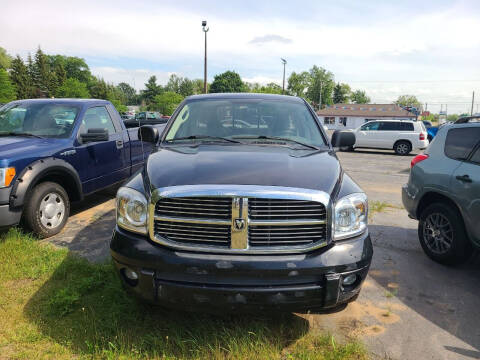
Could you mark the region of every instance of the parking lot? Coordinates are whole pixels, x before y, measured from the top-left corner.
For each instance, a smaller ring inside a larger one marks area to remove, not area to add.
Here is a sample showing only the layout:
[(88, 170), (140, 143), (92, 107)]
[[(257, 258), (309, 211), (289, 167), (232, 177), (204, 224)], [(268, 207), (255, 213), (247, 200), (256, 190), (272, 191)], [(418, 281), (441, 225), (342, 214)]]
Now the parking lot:
[[(375, 358), (400, 359), (480, 359), (480, 314), (478, 307), (480, 296), (480, 257), (477, 253), (467, 264), (456, 268), (450, 268), (434, 263), (425, 256), (418, 242), (416, 230), (417, 222), (408, 218), (401, 202), (401, 187), (408, 179), (410, 161), (414, 155), (399, 157), (388, 151), (358, 151), (337, 153), (344, 168), (350, 175), (368, 193), (371, 213), (370, 227), (375, 253), (369, 275), (358, 301), (349, 305), (346, 309), (330, 314), (304, 314), (311, 327), (331, 331), (339, 337), (359, 337), (367, 346)], [(71, 250), (93, 261), (102, 261), (108, 258), (109, 241), (115, 218), (114, 201), (111, 194), (103, 193), (87, 199), (74, 207), (72, 216), (63, 232), (48, 241)]]

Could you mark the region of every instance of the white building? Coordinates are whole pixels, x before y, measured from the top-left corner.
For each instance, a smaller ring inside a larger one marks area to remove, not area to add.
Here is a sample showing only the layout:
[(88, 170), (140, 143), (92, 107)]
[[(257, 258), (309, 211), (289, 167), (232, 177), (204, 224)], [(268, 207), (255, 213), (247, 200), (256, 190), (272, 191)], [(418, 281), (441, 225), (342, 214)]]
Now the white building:
[(416, 118), (415, 114), (403, 109), (399, 106), (395, 104), (334, 104), (318, 111), (317, 114), (319, 118), (328, 129), (356, 129), (367, 121), (384, 119), (407, 120), (415, 120)]

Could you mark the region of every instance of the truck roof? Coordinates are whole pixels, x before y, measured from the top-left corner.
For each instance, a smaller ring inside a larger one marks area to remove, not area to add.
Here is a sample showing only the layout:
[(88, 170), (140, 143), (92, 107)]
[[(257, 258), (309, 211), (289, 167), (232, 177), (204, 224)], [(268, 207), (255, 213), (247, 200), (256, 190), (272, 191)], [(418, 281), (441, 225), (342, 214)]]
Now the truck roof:
[(303, 99), (299, 97), (293, 96), (272, 94), (256, 93), (211, 93), (213, 94), (208, 94), (194, 95), (187, 97), (186, 100), (200, 100), (213, 99), (217, 100), (222, 99), (258, 99), (273, 100), (294, 101), (303, 103)]
[(27, 99), (12, 101), (16, 103), (25, 102), (47, 103), (68, 104), (78, 104), (82, 105), (95, 104), (106, 104), (110, 103), (109, 101), (100, 99), (88, 99), (68, 98), (44, 98), (40, 99)]

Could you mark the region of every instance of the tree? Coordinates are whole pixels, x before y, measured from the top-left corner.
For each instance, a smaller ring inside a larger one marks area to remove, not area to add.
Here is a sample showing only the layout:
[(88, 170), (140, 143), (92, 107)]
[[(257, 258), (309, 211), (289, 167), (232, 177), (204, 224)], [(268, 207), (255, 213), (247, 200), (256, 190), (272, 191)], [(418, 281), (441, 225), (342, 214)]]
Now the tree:
[(161, 86), (157, 85), (156, 80), (157, 80), (156, 76), (151, 76), (148, 80), (148, 81), (145, 85), (146, 89), (141, 92), (142, 93), (142, 97), (145, 101), (147, 105), (151, 104), (153, 101), (155, 97), (163, 92), (163, 90)]
[(0, 69), (0, 103), (7, 103), (16, 99), (16, 93), (14, 85), (11, 82), (7, 72), (5, 69)]
[(352, 91), (350, 98), (353, 103), (358, 104), (366, 104), (371, 102), (370, 96), (369, 98), (364, 90), (357, 90), (353, 92)]
[(244, 92), (247, 90), (245, 85), (241, 79), (240, 75), (233, 71), (226, 71), (225, 73), (219, 74), (215, 76), (210, 88), (209, 93), (225, 93), (240, 92)]
[(310, 75), (308, 72), (304, 71), (305, 72), (299, 73), (292, 72), (288, 79), (288, 83), (287, 90), (289, 94), (296, 96), (303, 97), (305, 96), (305, 92), (309, 85)]
[(117, 84), (117, 88), (120, 93), (121, 93), (123, 98), (126, 105), (133, 105), (137, 104), (137, 96), (136, 91), (133, 87), (128, 84), (124, 82)]
[[(324, 104), (329, 105), (333, 103), (333, 99), (332, 95), (334, 86), (333, 73), (315, 65), (309, 70), (309, 84), (306, 95), (309, 100), (313, 103), (319, 104), (319, 107), (322, 108)], [(321, 98), (320, 95), (320, 88), (321, 90)], [(321, 101), (321, 104), (318, 102)]]
[(91, 98), (86, 84), (81, 82), (77, 79), (69, 78), (57, 89), (56, 96), (60, 98)]
[(344, 103), (348, 103), (350, 99), (351, 89), (349, 85), (344, 83), (340, 84), (341, 83), (337, 83), (334, 88), (333, 95), (333, 101), (335, 104)]
[(31, 97), (31, 80), (29, 76), (28, 69), (21, 57), (17, 55), (11, 62), (11, 69), (9, 74), (12, 82), (16, 89), (16, 95), (17, 99), (25, 99)]
[(84, 59), (76, 57), (72, 57), (61, 55), (47, 55), (48, 61), (50, 66), (52, 70), (60, 66), (64, 68), (65, 74), (65, 78), (74, 78), (84, 83), (88, 83), (92, 75), (89, 68)]
[(102, 79), (92, 76), (89, 80), (88, 86), (88, 90), (92, 98), (99, 99), (107, 99), (108, 97), (108, 90), (106, 82)]
[(194, 94), (194, 82), (191, 80), (187, 78), (183, 78), (180, 84), (178, 93), (180, 94), (184, 97), (186, 97)]
[(10, 67), (11, 61), (13, 60), (11, 56), (8, 54), (4, 48), (0, 47), (0, 69), (9, 69)]
[(183, 78), (175, 74), (171, 74), (168, 81), (167, 85), (165, 86), (164, 90), (168, 92), (172, 92), (179, 93), (180, 89), (180, 86), (183, 80)]
[(149, 110), (156, 110), (160, 112), (164, 115), (171, 115), (183, 99), (183, 96), (174, 92), (168, 91), (155, 96), (153, 103), (149, 106)]
[(32, 82), (38, 97), (50, 97), (53, 93), (54, 89), (56, 86), (56, 80), (50, 71), (49, 61), (47, 57), (39, 47), (35, 55), (35, 59), (33, 65)]
[(402, 95), (398, 97), (399, 98), (395, 101), (395, 105), (396, 104), (403, 107), (409, 106), (417, 108), (418, 111), (422, 111), (423, 109), (422, 103), (413, 95)]
[(259, 83), (247, 84), (249, 91), (255, 93), (259, 93), (278, 94), (282, 94), (282, 87), (277, 84), (272, 82), (273, 83), (269, 83), (266, 85), (260, 85)]
[[(202, 79), (196, 79), (192, 81), (193, 83), (193, 94), (203, 94), (204, 90), (204, 80)], [(207, 83), (207, 92), (208, 90), (211, 85)]]

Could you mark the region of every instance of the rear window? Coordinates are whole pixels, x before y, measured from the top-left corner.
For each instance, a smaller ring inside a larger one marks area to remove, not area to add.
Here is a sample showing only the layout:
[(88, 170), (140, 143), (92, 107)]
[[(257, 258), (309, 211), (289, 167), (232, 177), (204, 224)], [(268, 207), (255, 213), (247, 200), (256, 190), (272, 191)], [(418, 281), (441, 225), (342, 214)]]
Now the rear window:
[(449, 130), (447, 136), (445, 146), (445, 155), (453, 159), (461, 160), (465, 160), (472, 151), (477, 143), (480, 141), (480, 127), (467, 127), (463, 128), (457, 128)]

